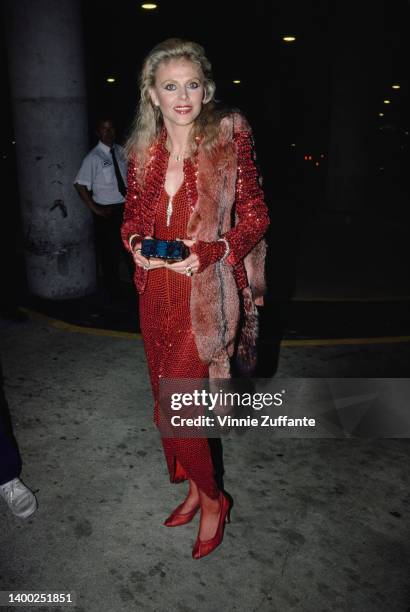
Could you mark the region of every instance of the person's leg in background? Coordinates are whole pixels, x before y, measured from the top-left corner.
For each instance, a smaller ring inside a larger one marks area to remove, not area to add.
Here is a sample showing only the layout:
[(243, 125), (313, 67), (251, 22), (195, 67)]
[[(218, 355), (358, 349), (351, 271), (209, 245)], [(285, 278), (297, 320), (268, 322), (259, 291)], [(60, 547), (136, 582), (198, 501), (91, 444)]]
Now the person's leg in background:
[(120, 262), (126, 253), (122, 243), (120, 231), (124, 206), (120, 204), (107, 207), (109, 215), (105, 217), (94, 214), (96, 236), (97, 254), (97, 258), (101, 263), (101, 270), (103, 278), (103, 284), (105, 288), (109, 293), (111, 297), (118, 297), (120, 294), (121, 283), (120, 282)]
[(96, 251), (97, 273), (97, 278), (100, 284), (100, 276), (102, 276), (102, 284), (108, 291), (107, 282), (107, 263), (109, 266), (109, 251), (107, 247), (107, 235), (109, 228), (110, 218), (101, 216), (94, 213), (93, 215), (94, 221)]
[(35, 497), (28, 487), (26, 487), (19, 477), (22, 465), (21, 458), (15, 441), (12, 432), (11, 422), (3, 387), (3, 375), (0, 361), (0, 495), (6, 502), (13, 514), (20, 518), (27, 518), (33, 514), (37, 508), (37, 502)]
[[(23, 321), (27, 320), (27, 316), (19, 308), (19, 296), (20, 285), (24, 277), (23, 268), (18, 256), (17, 247), (20, 223), (18, 212), (18, 203), (15, 194), (11, 194), (8, 198), (6, 192), (10, 190), (6, 175), (0, 177), (5, 181), (1, 184), (5, 186), (6, 193), (1, 193), (6, 204), (2, 213), (2, 220), (0, 224), (0, 270), (1, 280), (0, 303), (0, 317), (6, 319), (10, 319), (14, 321)], [(10, 174), (13, 170), (9, 166)]]
[(111, 256), (110, 261), (111, 268), (109, 268), (110, 279), (113, 286), (114, 295), (121, 296), (122, 294), (121, 273), (121, 263), (125, 262), (131, 282), (134, 273), (135, 265), (132, 258), (123, 246), (121, 235), (121, 228), (124, 209), (124, 205), (121, 204), (114, 208), (110, 218), (110, 222), (109, 235), (107, 241), (109, 245), (109, 251)]

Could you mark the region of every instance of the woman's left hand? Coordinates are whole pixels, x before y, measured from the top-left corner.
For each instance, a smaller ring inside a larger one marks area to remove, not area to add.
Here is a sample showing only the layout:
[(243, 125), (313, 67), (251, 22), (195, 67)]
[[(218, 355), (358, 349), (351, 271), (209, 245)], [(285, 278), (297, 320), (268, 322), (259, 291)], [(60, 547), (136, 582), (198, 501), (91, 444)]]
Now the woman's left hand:
[[(186, 259), (172, 263), (166, 263), (165, 267), (178, 273), (183, 274), (190, 276), (198, 271), (200, 263), (199, 264), (199, 259), (196, 253), (191, 253)], [(186, 246), (191, 247), (195, 242), (194, 240), (184, 239), (182, 241)]]

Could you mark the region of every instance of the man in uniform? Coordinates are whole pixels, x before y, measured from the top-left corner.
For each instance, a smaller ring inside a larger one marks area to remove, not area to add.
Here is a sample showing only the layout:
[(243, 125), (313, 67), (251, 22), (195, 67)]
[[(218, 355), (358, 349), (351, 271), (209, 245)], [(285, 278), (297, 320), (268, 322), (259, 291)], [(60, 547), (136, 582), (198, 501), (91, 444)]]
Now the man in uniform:
[(121, 259), (126, 256), (121, 240), (120, 230), (122, 221), (126, 191), (126, 180), (127, 166), (123, 148), (115, 142), (115, 128), (113, 122), (110, 118), (101, 118), (96, 125), (96, 133), (99, 139), (98, 143), (88, 154), (84, 159), (74, 182), (75, 187), (81, 198), (93, 213), (95, 225), (98, 259), (100, 260), (105, 287), (113, 298), (120, 294), (119, 267)]

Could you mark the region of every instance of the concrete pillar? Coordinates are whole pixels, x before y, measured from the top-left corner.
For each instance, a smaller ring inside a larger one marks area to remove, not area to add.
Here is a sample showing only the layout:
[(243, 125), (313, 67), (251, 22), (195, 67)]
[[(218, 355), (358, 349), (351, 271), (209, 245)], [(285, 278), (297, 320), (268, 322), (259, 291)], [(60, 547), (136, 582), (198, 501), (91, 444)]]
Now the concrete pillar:
[(88, 148), (88, 136), (80, 4), (75, 0), (5, 0), (3, 4), (9, 61), (9, 69), (17, 153), (19, 187), (22, 212), (26, 265), (29, 290), (40, 297), (62, 299), (81, 296), (93, 292), (96, 287), (96, 273), (92, 219), (91, 214), (80, 200), (73, 187), (73, 179)]

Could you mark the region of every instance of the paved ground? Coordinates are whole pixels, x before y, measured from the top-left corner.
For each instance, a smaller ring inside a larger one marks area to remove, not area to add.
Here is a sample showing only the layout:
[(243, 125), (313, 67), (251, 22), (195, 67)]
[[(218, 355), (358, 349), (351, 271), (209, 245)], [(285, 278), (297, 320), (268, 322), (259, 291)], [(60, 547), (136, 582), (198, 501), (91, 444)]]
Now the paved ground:
[[(170, 486), (158, 434), (153, 425), (150, 390), (141, 341), (128, 335), (75, 332), (46, 322), (29, 320), (23, 323), (4, 323), (1, 333), (5, 390), (24, 461), (22, 478), (38, 493), (39, 511), (25, 523), (14, 518), (1, 503), (0, 589), (76, 592), (78, 612), (220, 610), (294, 612), (403, 612), (409, 609), (408, 580), (410, 561), (408, 468), (410, 449), (407, 439), (274, 439), (264, 432), (226, 438), (224, 443), (225, 485), (236, 501), (221, 549), (205, 559), (193, 562), (190, 551), (197, 533), (197, 522), (174, 530), (162, 527), (162, 521), (183, 496), (184, 485)], [(277, 362), (275, 347), (265, 337), (264, 356), (266, 370), (277, 370), (277, 376), (396, 376), (406, 371), (410, 356), (410, 343), (333, 346), (282, 346)]]

